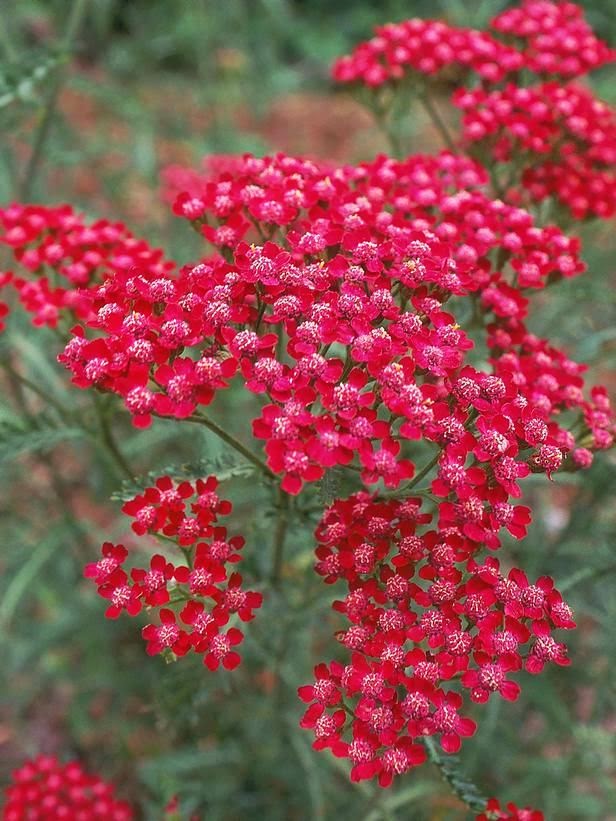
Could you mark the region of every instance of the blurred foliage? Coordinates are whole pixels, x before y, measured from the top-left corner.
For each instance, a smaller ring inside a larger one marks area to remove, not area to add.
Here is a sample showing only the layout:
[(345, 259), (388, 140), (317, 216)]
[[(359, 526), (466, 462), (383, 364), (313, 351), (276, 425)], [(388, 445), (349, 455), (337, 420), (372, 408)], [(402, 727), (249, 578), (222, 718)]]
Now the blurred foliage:
[[(132, 538), (119, 512), (123, 478), (102, 443), (100, 422), (112, 409), (71, 388), (54, 358), (60, 343), (50, 331), (35, 330), (15, 311), (1, 340), (0, 459), (1, 463), (0, 642), (3, 663), (0, 693), (0, 781), (27, 755), (50, 751), (77, 756), (120, 784), (125, 795), (141, 803), (145, 819), (158, 819), (164, 803), (178, 792), (184, 813), (202, 812), (209, 821), (353, 818), (431, 821), (466, 818), (464, 808), (447, 791), (436, 768), (426, 767), (390, 792), (352, 786), (334, 758), (311, 751), (308, 735), (297, 727), (301, 706), (294, 695), (338, 624), (328, 607), (334, 594), (311, 572), (314, 509), (334, 491), (326, 485), (305, 501), (291, 537), (281, 590), (267, 597), (262, 616), (247, 631), (244, 665), (232, 674), (209, 674), (188, 658), (178, 665), (147, 658), (134, 621), (106, 622), (102, 604), (81, 574), (103, 540)], [(160, 169), (169, 163), (190, 164), (209, 152), (296, 150), (353, 160), (384, 148), (383, 141), (359, 110), (330, 88), (327, 66), (379, 23), (415, 15), (437, 15), (465, 25), (479, 25), (507, 4), (493, 0), (201, 0), (91, 0), (76, 40), (76, 51), (33, 185), (33, 200), (74, 202), (90, 214), (123, 220), (182, 262), (199, 254), (197, 238), (185, 227), (176, 225), (158, 193)], [(464, 746), (461, 767), (487, 793), (545, 808), (547, 820), (602, 821), (616, 818), (616, 657), (614, 459), (603, 458), (584, 476), (559, 476), (552, 486), (534, 483), (528, 497), (537, 511), (529, 539), (508, 549), (533, 574), (549, 573), (560, 581), (578, 615), (580, 628), (570, 640), (574, 666), (525, 679), (523, 697), (514, 705), (492, 700), (476, 736)], [(0, 72), (0, 196), (4, 202), (16, 197), (29, 157), (28, 145), (43, 117), (58, 67), (67, 68), (68, 54), (60, 46), (71, 4), (63, 0), (22, 0), (1, 13), (3, 62)], [(584, 235), (589, 274), (543, 296), (537, 332), (554, 336), (614, 387), (616, 296), (612, 229), (587, 227)], [(212, 434), (160, 421), (147, 431), (136, 432), (123, 417), (114, 416), (114, 431), (136, 473), (220, 467), (224, 454)], [(246, 574), (266, 580), (275, 503), (270, 490), (227, 463), (227, 485), (236, 505), (235, 526), (247, 536)], [(616, 42), (616, 0), (587, 0), (583, 4), (602, 37)], [(241, 436), (248, 398), (226, 392), (216, 410)], [(615, 100), (614, 72), (604, 71), (597, 76), (598, 93)], [(417, 145), (431, 145), (418, 123)], [(53, 408), (40, 397), (38, 387), (54, 398)]]

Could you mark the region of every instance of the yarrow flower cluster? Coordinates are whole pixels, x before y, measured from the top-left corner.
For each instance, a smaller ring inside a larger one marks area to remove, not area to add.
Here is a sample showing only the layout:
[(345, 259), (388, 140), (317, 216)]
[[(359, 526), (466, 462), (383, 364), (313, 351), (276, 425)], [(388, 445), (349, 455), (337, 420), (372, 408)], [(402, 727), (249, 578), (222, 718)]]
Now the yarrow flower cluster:
[[(222, 437), (286, 496), (344, 470), (356, 491), (328, 505), (316, 530), (316, 572), (345, 591), (333, 607), (344, 621), (337, 635), (347, 658), (316, 665), (314, 682), (298, 689), (307, 707), (301, 723), (314, 734), (314, 746), (350, 760), (352, 780), (376, 778), (382, 787), (426, 760), (424, 740), (436, 736), (445, 753), (454, 753), (477, 726), (466, 714), (468, 701), (517, 700), (525, 673), (539, 674), (546, 664), (568, 665), (567, 649), (555, 631), (574, 628), (573, 614), (548, 576), (533, 580), (494, 555), (505, 537), (525, 538), (532, 511), (520, 501), (527, 476), (590, 468), (595, 453), (614, 445), (616, 420), (604, 387), (586, 389), (583, 366), (531, 330), (533, 293), (585, 272), (579, 241), (520, 205), (551, 197), (577, 217), (608, 216), (616, 209), (614, 114), (582, 87), (553, 83), (545, 73), (570, 78), (613, 59), (572, 5), (531, 0), (494, 18), (493, 29), (516, 39), (513, 46), (487, 33), (418, 19), (380, 27), (375, 37), (335, 64), (336, 80), (392, 89), (412, 71), (428, 76), (457, 67), (478, 73), (482, 85), (459, 90), (454, 99), (465, 115), (462, 150), (337, 166), (290, 156), (217, 158), (200, 173), (171, 169), (165, 195), (174, 194), (173, 211), (208, 241), (210, 253), (180, 269), (118, 224), (85, 222), (68, 207), (10, 206), (0, 212), (3, 240), (27, 274), (6, 273), (0, 285), (13, 285), (37, 324), (55, 325), (63, 317), (74, 327), (59, 360), (71, 373), (74, 385), (117, 395), (138, 428), (158, 418), (197, 421), (220, 435), (222, 429), (204, 411), (221, 391), (235, 385), (258, 397), (250, 427), (262, 454), (222, 431)], [(147, 653), (174, 658), (196, 651), (211, 670), (238, 665), (239, 622), (250, 621), (263, 600), (232, 569), (245, 543), (218, 522), (232, 507), (218, 495), (216, 477), (187, 482), (164, 476), (124, 505), (136, 536), (161, 536), (164, 544), (145, 567), (126, 568), (130, 553), (122, 544), (103, 544), (101, 558), (84, 569), (108, 603), (106, 616), (158, 614), (143, 630)], [(480, 819), (540, 820), (541, 812), (490, 799)], [(520, 87), (516, 73), (523, 68), (541, 75), (541, 86)]]
[[(484, 510), (476, 488), (464, 487), (464, 469), (453, 470), (463, 481), (443, 493), (456, 500), (441, 503), (437, 523), (420, 498), (381, 500), (364, 492), (330, 506), (317, 529), (317, 571), (330, 583), (344, 579), (349, 594), (333, 606), (351, 623), (337, 638), (353, 654), (346, 667), (337, 662), (315, 668), (315, 684), (300, 688), (300, 697), (310, 705), (301, 724), (315, 731), (315, 749), (330, 747), (335, 755), (348, 757), (353, 764), (351, 779), (359, 780), (377, 775), (382, 786), (424, 759), (423, 750), (414, 743), (423, 736), (438, 735), (446, 753), (458, 752), (461, 738), (475, 733), (475, 722), (459, 713), (464, 704), (459, 690), (446, 688), (457, 681), (474, 702), (484, 703), (496, 692), (507, 700), (517, 700), (521, 687), (509, 676), (524, 667), (529, 673), (538, 674), (547, 662), (568, 665), (565, 646), (552, 637), (553, 629), (575, 627), (570, 610), (547, 576), (531, 584), (522, 570), (501, 571), (497, 558), (480, 556), (483, 545), (490, 545), (489, 531), (505, 527), (520, 538), (529, 520), (529, 509), (501, 502), (498, 492), (488, 510)], [(470, 468), (465, 478), (481, 481), (481, 470)], [(433, 481), (433, 490), (440, 491), (441, 478)], [(343, 741), (343, 733), (350, 734), (352, 741)]]
[(10, 284), (16, 291), (25, 310), (32, 315), (34, 324), (55, 327), (62, 313), (71, 319), (86, 320), (90, 309), (88, 289), (112, 271), (130, 270), (137, 267), (154, 275), (167, 275), (174, 268), (173, 263), (164, 260), (162, 251), (150, 248), (146, 242), (133, 236), (122, 223), (105, 220), (97, 220), (89, 224), (68, 205), (46, 206), (14, 204), (0, 210), (0, 242), (9, 247), (25, 275), (0, 274), (0, 288)]
[[(551, 439), (533, 443), (569, 451), (575, 444), (555, 419), (564, 408), (589, 411), (576, 379), (567, 394), (544, 373), (540, 385), (549, 395), (538, 408), (526, 406), (538, 391), (530, 378), (515, 373), (531, 363), (525, 349), (532, 344), (523, 323), (529, 304), (523, 292), (582, 272), (578, 241), (567, 238), (554, 225), (539, 229), (526, 211), (489, 198), (482, 190), (459, 192), (460, 179), (480, 185), (482, 177), (473, 164), (445, 152), (436, 159), (412, 158), (404, 163), (382, 158), (371, 164), (333, 169), (282, 156), (271, 159), (246, 158), (237, 179), (227, 174), (207, 184), (201, 196), (180, 195), (176, 205), (222, 253), (182, 269), (177, 276), (164, 278), (135, 271), (115, 273), (93, 290), (89, 326), (99, 334), (90, 340), (80, 326), (60, 358), (73, 372), (75, 384), (120, 393), (137, 426), (150, 424), (152, 416), (194, 417), (236, 376), (248, 390), (269, 400), (254, 423), (254, 436), (264, 440), (269, 470), (283, 475), (283, 490), (297, 494), (305, 481), (319, 480), (326, 469), (358, 460), (364, 482), (371, 484), (382, 478), (391, 489), (412, 475), (413, 464), (397, 455), (404, 440), (458, 441), (462, 433), (445, 432), (445, 427), (462, 428), (467, 414), (455, 393), (443, 404), (444, 390), (458, 377), (473, 343), (444, 304), (448, 299), (478, 294), (483, 311), (494, 319), (488, 326), (490, 347), (506, 349), (509, 358), (496, 357), (505, 396), (526, 417), (541, 416), (550, 426)], [(263, 241), (258, 245), (243, 241), (255, 222)], [(392, 415), (387, 425), (376, 414), (381, 405)], [(483, 379), (472, 368), (468, 378)]]
[[(425, 79), (452, 66), (476, 73), (481, 83), (458, 88), (452, 101), (464, 111), (462, 149), (472, 151), (488, 166), (499, 195), (512, 202), (539, 202), (551, 197), (577, 219), (589, 217), (610, 218), (616, 211), (616, 178), (613, 171), (616, 158), (616, 123), (612, 109), (584, 87), (562, 81), (577, 78), (616, 59), (616, 51), (598, 39), (584, 18), (581, 8), (572, 3), (547, 0), (529, 0), (496, 16), (489, 25), (498, 37), (486, 32), (453, 27), (441, 22), (414, 19), (376, 28), (375, 37), (357, 47), (351, 55), (339, 59), (333, 67), (333, 78), (340, 83), (363, 86), (373, 93), (375, 110), (383, 116), (382, 88), (411, 79), (410, 91), (419, 97), (425, 96)], [(526, 87), (520, 79), (520, 70), (537, 75), (542, 84)], [(499, 180), (500, 163), (506, 163), (505, 180)], [(499, 34), (507, 37), (507, 44), (498, 39)]]
[[(549, 75), (564, 78), (578, 77), (615, 60), (616, 52), (596, 36), (584, 18), (582, 8), (573, 3), (547, 0), (524, 0), (520, 5), (506, 10), (491, 20), (489, 26), (494, 32), (452, 26), (441, 21), (416, 18), (376, 27), (373, 38), (358, 45), (351, 54), (337, 59), (332, 70), (333, 79), (342, 83), (358, 83), (374, 89), (412, 77), (437, 75), (445, 70), (476, 73), (483, 83), (497, 83), (514, 76), (523, 69), (541, 76)], [(503, 34), (508, 41), (499, 38)]]
[[(606, 393), (597, 388), (589, 401), (583, 394), (582, 368), (525, 328), (530, 291), (583, 272), (578, 243), (553, 226), (537, 227), (529, 212), (488, 197), (483, 170), (472, 161), (447, 153), (398, 161), (382, 157), (372, 163), (334, 168), (284, 156), (261, 159), (248, 156), (231, 171), (203, 181), (202, 190), (179, 195), (174, 206), (219, 252), (172, 274), (134, 268), (117, 270), (86, 292), (89, 310), (59, 359), (73, 372), (76, 385), (119, 393), (138, 426), (149, 424), (153, 415), (207, 421), (200, 413), (233, 378), (266, 401), (252, 425), (255, 438), (265, 442), (266, 472), (281, 479), (282, 490), (293, 495), (334, 468), (355, 467), (364, 486), (380, 485), (401, 498), (388, 502), (361, 496), (336, 504), (324, 521), (347, 507), (370, 531), (353, 533), (347, 548), (345, 530), (332, 522), (317, 569), (331, 581), (344, 577), (351, 589), (339, 608), (352, 623), (344, 642), (352, 653), (350, 666), (325, 666), (333, 713), (317, 698), (302, 722), (316, 732), (316, 742), (352, 759), (354, 778), (377, 777), (382, 785), (425, 759), (417, 738), (436, 733), (449, 753), (475, 725), (460, 713), (461, 693), (441, 686), (455, 678), (477, 703), (497, 692), (512, 700), (519, 688), (508, 676), (523, 666), (535, 674), (549, 661), (567, 664), (565, 647), (550, 635), (553, 628), (573, 626), (570, 613), (547, 579), (530, 585), (522, 571), (502, 574), (495, 559), (480, 559), (481, 550), (499, 548), (503, 529), (521, 539), (531, 518), (527, 507), (513, 503), (527, 474), (589, 467), (593, 451), (611, 445), (615, 426)], [(214, 523), (225, 512), (204, 487), (163, 479), (125, 506), (137, 533), (159, 532), (191, 550), (188, 563), (177, 566), (162, 553), (152, 557), (149, 568), (123, 569), (128, 552), (120, 545), (104, 545), (102, 559), (85, 569), (109, 603), (108, 617), (159, 607), (159, 622), (143, 629), (149, 654), (201, 652), (208, 667), (237, 665), (238, 628), (222, 631), (231, 611), (248, 620), (262, 599), (241, 589), (239, 576), (227, 577), (224, 565), (238, 549)], [(483, 320), (477, 332), (489, 346), (491, 371), (480, 370), (471, 363), (475, 344), (458, 319), (461, 304), (472, 299)], [(436, 475), (427, 491), (439, 513), (425, 511), (411, 488), (433, 465)], [(418, 439), (435, 450), (426, 468), (418, 472), (411, 448)], [(422, 715), (404, 711), (419, 692)], [(350, 698), (353, 720), (335, 704)], [(380, 683), (363, 692), (364, 677)], [(571, 417), (577, 421), (577, 437), (569, 429)]]
[(535, 73), (570, 78), (580, 76), (615, 60), (616, 52), (597, 37), (584, 17), (583, 8), (571, 2), (554, 2), (550, 0), (524, 0), (520, 5), (507, 9), (492, 20), (489, 26), (507, 37), (514, 37), (517, 45), (523, 56), (524, 67)]
[(351, 55), (339, 58), (334, 65), (332, 73), (335, 80), (344, 83), (359, 82), (373, 88), (404, 79), (409, 72), (430, 76), (436, 75), (447, 69), (472, 70), (485, 80), (497, 83), (509, 74), (522, 68), (524, 64), (522, 55), (513, 48), (506, 45), (485, 32), (475, 29), (454, 27), (440, 21), (414, 18), (400, 23), (392, 23), (377, 27), (374, 38), (357, 46)]
[(131, 821), (136, 817), (132, 808), (129, 804), (116, 798), (114, 786), (102, 780), (99, 776), (88, 773), (76, 760), (63, 764), (54, 756), (41, 756), (27, 761), (13, 773), (12, 782), (6, 789), (6, 800), (2, 812), (2, 821), (91, 821), (99, 818), (108, 821)]
[(463, 138), (485, 158), (489, 156), (492, 162), (513, 164), (529, 197), (536, 202), (552, 196), (569, 209), (574, 217), (581, 219), (590, 215), (609, 219), (616, 211), (616, 120), (613, 110), (582, 87), (549, 82), (536, 87), (521, 87), (511, 84), (500, 90), (461, 90), (454, 95), (454, 100), (464, 113), (463, 122)]
[(228, 574), (227, 565), (238, 563), (245, 539), (236, 535), (229, 537), (226, 528), (219, 525), (219, 517), (230, 515), (232, 508), (231, 503), (220, 498), (216, 492), (218, 483), (214, 476), (194, 484), (184, 481), (176, 484), (167, 475), (124, 505), (123, 512), (134, 518), (132, 529), (138, 535), (160, 535), (175, 542), (185, 561), (175, 565), (176, 558), (157, 553), (151, 557), (148, 567), (133, 567), (128, 574), (123, 566), (130, 554), (123, 545), (103, 544), (101, 559), (86, 566), (84, 574), (97, 584), (99, 594), (110, 602), (106, 612), (107, 618), (116, 618), (124, 611), (135, 617), (145, 607), (149, 613), (158, 610), (158, 623), (147, 625), (142, 632), (148, 654), (171, 653), (177, 658), (191, 651), (203, 655), (203, 662), (212, 671), (221, 666), (233, 670), (241, 661), (235, 648), (244, 638), (238, 627), (226, 627), (232, 617), (244, 622), (250, 621), (262, 602), (262, 594), (243, 589), (241, 575), (236, 572)]

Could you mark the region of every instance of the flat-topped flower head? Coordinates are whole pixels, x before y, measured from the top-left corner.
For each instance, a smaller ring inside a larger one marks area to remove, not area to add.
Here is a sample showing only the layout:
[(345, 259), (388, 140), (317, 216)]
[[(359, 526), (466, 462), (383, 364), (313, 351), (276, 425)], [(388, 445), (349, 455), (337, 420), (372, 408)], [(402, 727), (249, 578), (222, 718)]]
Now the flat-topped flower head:
[(77, 820), (96, 819), (108, 821), (131, 821), (136, 817), (136, 811), (128, 803), (117, 798), (114, 785), (103, 780), (100, 776), (87, 772), (79, 762), (72, 760), (63, 765), (55, 756), (41, 755), (25, 762), (13, 772), (11, 781), (5, 791), (5, 801), (2, 814), (3, 821), (22, 821), (26, 819), (73, 819)]

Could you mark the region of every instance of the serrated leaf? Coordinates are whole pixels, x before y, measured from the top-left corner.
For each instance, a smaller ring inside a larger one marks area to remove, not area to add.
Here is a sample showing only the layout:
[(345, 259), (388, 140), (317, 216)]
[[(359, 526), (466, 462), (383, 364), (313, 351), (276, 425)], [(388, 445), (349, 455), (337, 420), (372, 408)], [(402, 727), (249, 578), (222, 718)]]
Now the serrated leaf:
[(340, 475), (340, 471), (334, 468), (331, 468), (326, 470), (322, 478), (318, 484), (320, 500), (324, 506), (329, 506), (340, 494), (341, 479)]
[(433, 739), (426, 736), (423, 740), (427, 750), (429, 758), (439, 769), (443, 778), (449, 785), (452, 790), (470, 809), (480, 812), (484, 810), (487, 803), (487, 799), (475, 784), (471, 782), (463, 771), (458, 757), (450, 755), (441, 755)]
[(123, 483), (120, 489), (112, 494), (111, 499), (119, 501), (126, 501), (142, 493), (144, 489), (153, 485), (158, 477), (165, 475), (177, 480), (195, 481), (214, 474), (220, 482), (227, 481), (233, 478), (245, 478), (252, 475), (255, 471), (254, 466), (243, 461), (237, 461), (230, 455), (223, 453), (214, 457), (201, 459), (196, 462), (168, 465), (139, 477), (132, 481), (127, 481)]
[(0, 463), (9, 462), (27, 453), (44, 452), (49, 450), (59, 443), (68, 440), (82, 437), (87, 434), (83, 428), (73, 425), (64, 425), (52, 415), (43, 413), (30, 420), (24, 419), (17, 420), (7, 419), (0, 422)]

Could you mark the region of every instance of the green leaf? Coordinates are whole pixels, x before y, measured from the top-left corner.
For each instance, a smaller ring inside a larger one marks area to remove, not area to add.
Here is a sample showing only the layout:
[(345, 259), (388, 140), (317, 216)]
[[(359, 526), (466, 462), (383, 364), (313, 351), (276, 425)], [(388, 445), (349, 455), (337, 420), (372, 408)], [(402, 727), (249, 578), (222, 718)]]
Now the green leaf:
[(333, 468), (326, 470), (322, 478), (318, 484), (319, 490), (319, 497), (324, 506), (330, 505), (340, 494), (340, 470)]
[(0, 68), (0, 109), (5, 107), (15, 102), (30, 102), (35, 100), (38, 87), (48, 79), (55, 69), (65, 58), (56, 54), (32, 54), (21, 56), (18, 60), (4, 63)]
[(86, 431), (82, 428), (75, 425), (64, 425), (52, 414), (44, 412), (29, 420), (25, 419), (5, 419), (0, 422), (0, 463), (9, 462), (27, 453), (44, 452), (49, 450), (61, 442), (86, 436)]
[(194, 481), (214, 474), (220, 482), (227, 481), (233, 478), (246, 478), (254, 474), (255, 470), (254, 466), (243, 461), (236, 461), (233, 456), (224, 452), (219, 455), (209, 458), (204, 458), (194, 462), (168, 465), (141, 476), (132, 481), (125, 481), (119, 490), (113, 493), (111, 497), (113, 500), (126, 501), (143, 492), (145, 488), (152, 486), (159, 477), (165, 475), (179, 481)]
[(443, 778), (449, 785), (452, 790), (468, 807), (474, 811), (480, 812), (484, 810), (487, 803), (487, 799), (475, 784), (468, 779), (461, 769), (459, 757), (450, 755), (442, 756), (439, 751), (434, 741), (430, 736), (423, 739), (430, 761), (436, 765), (440, 771)]
[(22, 598), (29, 590), (33, 581), (41, 570), (45, 563), (57, 549), (59, 544), (58, 538), (41, 540), (21, 566), (18, 572), (11, 580), (3, 596), (0, 606), (0, 626), (3, 630), (7, 627)]

